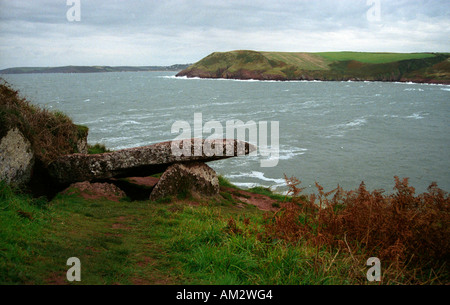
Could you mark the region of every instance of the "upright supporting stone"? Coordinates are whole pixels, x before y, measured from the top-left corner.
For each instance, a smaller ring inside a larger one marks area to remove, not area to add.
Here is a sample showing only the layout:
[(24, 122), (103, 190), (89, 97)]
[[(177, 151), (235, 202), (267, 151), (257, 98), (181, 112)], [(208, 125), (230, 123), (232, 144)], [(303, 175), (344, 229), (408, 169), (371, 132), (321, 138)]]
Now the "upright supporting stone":
[(186, 164), (179, 163), (171, 165), (163, 174), (150, 195), (150, 200), (154, 201), (169, 196), (175, 196), (181, 193), (188, 192), (194, 195), (207, 196), (214, 196), (219, 194), (219, 183), (218, 178), (214, 170), (204, 163), (198, 162), (191, 163), (184, 163)]
[(0, 179), (11, 185), (19, 187), (25, 185), (29, 182), (35, 162), (34, 154), (32, 150), (30, 142), (27, 140), (17, 128), (13, 128), (2, 138), (0, 140)]

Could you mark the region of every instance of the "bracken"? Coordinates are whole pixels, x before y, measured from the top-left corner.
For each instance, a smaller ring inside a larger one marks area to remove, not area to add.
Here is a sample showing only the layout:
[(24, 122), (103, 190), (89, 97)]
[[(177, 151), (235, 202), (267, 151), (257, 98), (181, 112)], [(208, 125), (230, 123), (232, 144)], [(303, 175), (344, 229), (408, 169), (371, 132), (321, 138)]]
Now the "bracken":
[(447, 264), (450, 252), (450, 199), (447, 193), (437, 187), (437, 183), (432, 183), (426, 193), (415, 196), (415, 189), (408, 185), (408, 178), (401, 180), (395, 176), (395, 192), (391, 195), (384, 195), (382, 190), (367, 191), (363, 182), (355, 191), (345, 191), (339, 186), (327, 194), (317, 182), (318, 195), (311, 194), (307, 201), (304, 196), (299, 196), (301, 190), (298, 186), (301, 182), (295, 177), (289, 178), (285, 177), (290, 194), (294, 196), (293, 201), (271, 216), (266, 216), (265, 229), (266, 238), (276, 238), (294, 242), (303, 241), (313, 246), (330, 248), (330, 250), (347, 251), (351, 254), (362, 253), (379, 258), (397, 271), (412, 270), (410, 276), (415, 278), (420, 273), (441, 271), (447, 282), (449, 270)]

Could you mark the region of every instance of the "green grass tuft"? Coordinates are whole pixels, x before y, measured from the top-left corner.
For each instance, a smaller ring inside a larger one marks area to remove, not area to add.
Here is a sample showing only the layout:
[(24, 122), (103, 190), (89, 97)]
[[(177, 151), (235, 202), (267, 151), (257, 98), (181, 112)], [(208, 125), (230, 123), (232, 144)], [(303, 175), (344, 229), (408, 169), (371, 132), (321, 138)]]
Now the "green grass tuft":
[(223, 187), (227, 187), (237, 189), (239, 188), (233, 184), (226, 178), (221, 175), (218, 175), (219, 185)]
[(259, 187), (254, 187), (249, 189), (248, 191), (252, 193), (263, 195), (267, 196), (278, 201), (289, 201), (292, 199), (288, 197), (288, 196), (280, 194), (275, 193), (269, 188), (263, 187), (257, 186)]
[(105, 145), (97, 143), (93, 145), (88, 144), (88, 154), (100, 154), (108, 152), (111, 152), (111, 150), (107, 149)]

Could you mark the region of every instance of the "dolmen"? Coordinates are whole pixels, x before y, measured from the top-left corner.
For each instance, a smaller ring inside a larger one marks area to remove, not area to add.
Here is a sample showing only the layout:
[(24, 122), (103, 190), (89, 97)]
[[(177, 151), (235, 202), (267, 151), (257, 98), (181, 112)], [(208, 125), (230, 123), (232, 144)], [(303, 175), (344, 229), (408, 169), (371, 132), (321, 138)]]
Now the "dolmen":
[(151, 175), (163, 173), (150, 194), (150, 200), (156, 200), (188, 191), (188, 192), (202, 196), (213, 196), (219, 194), (219, 184), (217, 175), (214, 170), (204, 163), (228, 158), (247, 155), (256, 151), (256, 146), (243, 141), (231, 139), (217, 139), (209, 140), (193, 138), (184, 140), (169, 141), (146, 146), (119, 150), (100, 154), (74, 154), (61, 156), (50, 164), (48, 168), (50, 176), (54, 183), (67, 186), (79, 182), (96, 182), (111, 179), (131, 177), (147, 177)]

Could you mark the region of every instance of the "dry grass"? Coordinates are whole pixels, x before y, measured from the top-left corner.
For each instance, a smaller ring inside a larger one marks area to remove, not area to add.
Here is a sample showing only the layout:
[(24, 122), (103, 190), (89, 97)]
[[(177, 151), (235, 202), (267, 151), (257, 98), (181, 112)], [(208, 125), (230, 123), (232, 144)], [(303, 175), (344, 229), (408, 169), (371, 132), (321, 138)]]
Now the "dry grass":
[(450, 197), (433, 182), (426, 193), (415, 196), (415, 189), (408, 185), (408, 179), (401, 180), (395, 176), (395, 194), (385, 196), (382, 191), (367, 191), (363, 182), (355, 191), (345, 191), (339, 187), (327, 194), (320, 185), (316, 184), (318, 195), (312, 194), (307, 201), (299, 195), (302, 189), (297, 186), (301, 183), (298, 179), (285, 177), (294, 200), (274, 215), (266, 218), (265, 233), (269, 238), (283, 239), (292, 242), (303, 241), (315, 247), (348, 254), (346, 258), (354, 261), (355, 274), (369, 257), (378, 257), (384, 265), (384, 276), (389, 278), (389, 283), (417, 284), (432, 283), (448, 283), (449, 268), (447, 264), (450, 252)]

